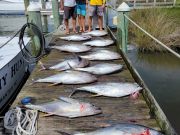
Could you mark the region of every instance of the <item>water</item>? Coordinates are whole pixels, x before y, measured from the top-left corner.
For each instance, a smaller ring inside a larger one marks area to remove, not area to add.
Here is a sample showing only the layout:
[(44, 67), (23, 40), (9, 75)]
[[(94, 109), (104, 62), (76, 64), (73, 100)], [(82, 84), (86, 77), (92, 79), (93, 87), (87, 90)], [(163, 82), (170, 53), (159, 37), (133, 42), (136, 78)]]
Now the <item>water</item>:
[(177, 58), (168, 53), (154, 53), (144, 54), (140, 53), (136, 50), (128, 53), (128, 56), (142, 78), (148, 87), (151, 91), (157, 101), (169, 120), (172, 125), (179, 134), (180, 132), (180, 118), (179, 113), (180, 115), (180, 81), (180, 59)]
[(10, 36), (14, 34), (12, 33), (14, 33), (20, 29), (26, 22), (26, 20), (25, 16), (8, 16), (2, 15), (4, 16), (0, 16), (0, 36)]
[[(25, 24), (26, 24), (27, 20), (25, 16), (23, 15), (14, 15), (8, 16), (4, 15), (0, 15), (0, 36), (11, 36), (15, 33)], [(51, 20), (49, 16), (47, 19), (48, 19), (48, 32), (50, 32), (54, 31), (54, 28), (52, 18)], [(43, 27), (43, 31), (45, 29), (44, 25)]]

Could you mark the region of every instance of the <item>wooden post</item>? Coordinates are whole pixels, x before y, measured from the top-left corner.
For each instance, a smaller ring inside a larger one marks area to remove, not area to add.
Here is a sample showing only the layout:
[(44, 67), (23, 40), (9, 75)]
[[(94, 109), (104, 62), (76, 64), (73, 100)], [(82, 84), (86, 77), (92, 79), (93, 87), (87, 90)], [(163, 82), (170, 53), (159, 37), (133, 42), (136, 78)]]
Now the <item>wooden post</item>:
[[(44, 24), (43, 28), (43, 32), (48, 32), (48, 22), (47, 15), (44, 15), (42, 16), (43, 20), (43, 24)], [(42, 10), (45, 10), (46, 8), (46, 4), (45, 0), (41, 0)]]
[(173, 1), (173, 6), (176, 6), (176, 0)]
[(42, 26), (41, 15), (40, 11), (41, 9), (38, 5), (34, 4), (30, 4), (27, 9), (28, 13), (29, 21), (31, 23), (33, 23), (38, 26), (41, 31), (42, 31)]
[(27, 14), (27, 7), (28, 7), (30, 2), (28, 1), (30, 0), (24, 0), (25, 13), (26, 16)]
[(124, 53), (128, 52), (127, 51), (127, 47), (128, 35), (128, 21), (125, 17), (124, 15), (128, 15), (129, 10), (130, 12), (130, 8), (124, 1), (117, 9), (118, 13), (117, 24), (117, 35), (118, 33), (117, 38), (118, 43), (120, 50), (121, 48)]
[(52, 0), (52, 4), (53, 16), (55, 29), (57, 29), (59, 27), (60, 23), (60, 18), (59, 11), (59, 7), (58, 0)]
[(154, 0), (154, 8), (156, 5), (156, 0)]
[[(29, 23), (32, 23), (39, 27), (39, 28), (41, 31), (42, 33), (42, 26), (41, 15), (40, 11), (41, 9), (38, 5), (34, 4), (30, 4), (27, 9), (28, 13), (29, 20), (28, 18)], [(39, 36), (35, 34), (35, 30), (34, 32), (33, 30), (30, 26), (30, 30), (29, 28), (28, 32), (31, 37), (32, 41), (32, 45), (31, 50), (32, 48), (32, 54), (35, 55), (39, 52), (40, 46), (40, 41), (38, 37)]]

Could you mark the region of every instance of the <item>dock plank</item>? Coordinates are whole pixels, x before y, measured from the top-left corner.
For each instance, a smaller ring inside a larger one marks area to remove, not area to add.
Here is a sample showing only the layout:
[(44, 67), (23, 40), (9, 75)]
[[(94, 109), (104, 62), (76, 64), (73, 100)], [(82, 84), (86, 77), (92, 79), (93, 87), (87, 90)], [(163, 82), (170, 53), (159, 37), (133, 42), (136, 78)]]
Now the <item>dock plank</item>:
[[(80, 100), (84, 101), (89, 102), (101, 108), (103, 113), (98, 115), (86, 117), (77, 118), (73, 118), (73, 119), (56, 116), (42, 117), (43, 113), (39, 112), (38, 127), (38, 135), (60, 135), (59, 131), (65, 131), (70, 132), (79, 131), (83, 131), (85, 132), (94, 130), (103, 127), (109, 126), (115, 124), (124, 122), (135, 123), (141, 124), (155, 129), (160, 130), (157, 124), (155, 119), (150, 115), (150, 111), (142, 95), (136, 100), (131, 99), (128, 97), (117, 98), (101, 97), (88, 97), (93, 94), (82, 92), (77, 92), (73, 97)], [(35, 79), (46, 77), (58, 73), (57, 71), (43, 70), (45, 71), (39, 71), (40, 67), (38, 64), (28, 80), (16, 99), (12, 106), (13, 107), (19, 105), (22, 98), (29, 96), (33, 98), (33, 103), (40, 103), (53, 100), (59, 96), (69, 96), (73, 89), (84, 85), (67, 85), (49, 86), (45, 83), (36, 83), (32, 85), (32, 79), (37, 80)], [(132, 77), (123, 60), (119, 60), (109, 61), (111, 63), (118, 63), (124, 65), (124, 69), (120, 72), (108, 75), (98, 76), (98, 82), (134, 82), (134, 79)], [(42, 59), (42, 61), (45, 65), (50, 66), (55, 64), (59, 62), (63, 59), (72, 56), (72, 54), (65, 52), (61, 52), (57, 50), (52, 50), (50, 54)], [(67, 44), (70, 42), (61, 40), (57, 36), (52, 38), (53, 44), (60, 45)], [(114, 46), (106, 47), (107, 49), (116, 50), (116, 45), (112, 45)], [(92, 61), (91, 65), (101, 62), (99, 61)], [(109, 35), (103, 38), (110, 38)], [(97, 48), (94, 47), (92, 51)], [(77, 42), (80, 44), (83, 42)]]

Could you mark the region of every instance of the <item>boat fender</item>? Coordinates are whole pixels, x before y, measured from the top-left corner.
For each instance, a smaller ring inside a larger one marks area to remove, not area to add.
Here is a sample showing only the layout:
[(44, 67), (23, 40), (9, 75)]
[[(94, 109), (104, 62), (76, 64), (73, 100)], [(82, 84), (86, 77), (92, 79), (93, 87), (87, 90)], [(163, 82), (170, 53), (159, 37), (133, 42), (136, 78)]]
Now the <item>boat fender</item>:
[(24, 106), (25, 105), (29, 103), (31, 103), (32, 99), (31, 97), (26, 97), (22, 99), (21, 102)]

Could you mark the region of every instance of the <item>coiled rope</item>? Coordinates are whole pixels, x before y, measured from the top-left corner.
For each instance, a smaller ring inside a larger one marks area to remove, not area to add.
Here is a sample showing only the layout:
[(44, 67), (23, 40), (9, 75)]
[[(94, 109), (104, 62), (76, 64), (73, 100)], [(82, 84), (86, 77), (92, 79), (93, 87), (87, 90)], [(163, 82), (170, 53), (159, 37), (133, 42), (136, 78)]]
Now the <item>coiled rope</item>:
[[(45, 53), (45, 40), (44, 36), (41, 31), (35, 24), (31, 23), (27, 23), (21, 28), (19, 36), (19, 44), (23, 57), (26, 61), (30, 63), (31, 62), (37, 62)], [(39, 50), (37, 54), (35, 55), (34, 55), (29, 51), (24, 43), (23, 37), (24, 37), (25, 32), (26, 28), (32, 28), (30, 29), (34, 31), (34, 33), (36, 33), (39, 39), (40, 43)]]
[(21, 108), (17, 107), (14, 109), (12, 109), (8, 111), (5, 115), (4, 120), (4, 127), (12, 132), (12, 135), (35, 135), (37, 132), (37, 121), (38, 111), (36, 110), (22, 110)]

